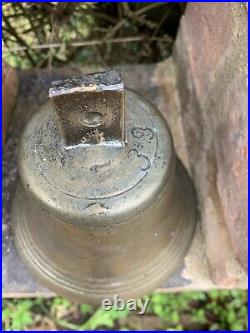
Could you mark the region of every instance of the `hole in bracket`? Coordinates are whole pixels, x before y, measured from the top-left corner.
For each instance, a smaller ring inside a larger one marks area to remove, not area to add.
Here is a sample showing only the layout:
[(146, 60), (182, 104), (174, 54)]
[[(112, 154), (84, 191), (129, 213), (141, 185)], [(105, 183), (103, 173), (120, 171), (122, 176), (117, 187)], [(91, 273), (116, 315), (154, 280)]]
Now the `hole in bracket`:
[(103, 114), (102, 114), (98, 112), (85, 112), (81, 115), (80, 120), (80, 121), (84, 126), (89, 127), (97, 127), (101, 125), (103, 121)]

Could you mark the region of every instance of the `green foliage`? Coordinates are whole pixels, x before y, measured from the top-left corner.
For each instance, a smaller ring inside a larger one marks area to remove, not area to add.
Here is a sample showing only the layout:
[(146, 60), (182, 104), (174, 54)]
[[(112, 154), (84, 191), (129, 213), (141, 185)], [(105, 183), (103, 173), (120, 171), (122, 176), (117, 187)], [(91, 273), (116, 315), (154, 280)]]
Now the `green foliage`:
[(79, 2), (45, 2), (41, 3), (23, 2), (5, 2), (3, 6), (3, 59), (14, 67), (24, 68), (37, 67), (41, 68), (48, 67), (58, 67), (71, 63), (81, 65), (93, 64), (102, 66), (113, 65), (124, 63), (153, 62), (162, 60), (170, 54), (180, 17), (186, 4), (166, 3), (101, 3)]
[(95, 330), (98, 328), (102, 327), (109, 328), (113, 328), (116, 320), (126, 317), (128, 315), (128, 311), (127, 310), (119, 311), (114, 310), (106, 311), (100, 308), (101, 309), (97, 309), (94, 313), (86, 322), (81, 325), (77, 325), (71, 324), (69, 323), (64, 320), (58, 320), (57, 323), (61, 326), (65, 328), (72, 329), (77, 331), (90, 330)]
[(247, 293), (244, 291), (222, 291), (214, 290), (207, 293), (202, 292), (182, 293), (177, 295), (173, 294), (163, 294), (157, 293), (152, 295), (150, 305), (148, 312), (153, 313), (164, 320), (170, 325), (176, 325), (182, 322), (183, 315), (189, 318), (190, 323), (192, 327), (199, 327), (200, 329), (219, 330), (246, 330), (247, 326)]
[(86, 330), (94, 330), (100, 326), (104, 326), (108, 328), (112, 328), (114, 326), (114, 322), (119, 319), (122, 318), (126, 317), (128, 315), (128, 311), (127, 310), (119, 311), (112, 310), (108, 311), (106, 311), (102, 309), (98, 309), (90, 319), (84, 324), (82, 328)]
[(149, 296), (149, 305), (145, 314), (141, 316), (137, 312), (125, 310), (121, 311), (112, 310), (108, 311), (85, 304), (78, 305), (61, 297), (57, 297), (50, 299), (42, 299), (42, 298), (22, 300), (5, 300), (3, 304), (2, 315), (2, 324), (4, 330), (25, 330), (30, 329), (43, 330), (43, 321), (51, 324), (50, 330), (55, 330), (66, 329), (76, 331), (113, 329), (126, 330), (133, 330), (148, 329), (144, 326), (139, 327), (134, 324), (133, 318), (139, 317), (139, 321), (146, 317), (150, 320), (151, 329), (159, 329), (159, 324), (161, 330), (173, 331), (188, 330), (242, 330), (247, 330), (247, 292), (242, 290), (224, 291), (213, 290), (209, 292), (190, 292), (171, 294), (173, 293), (155, 293)]
[(14, 303), (8, 302), (8, 307), (5, 307), (2, 312), (2, 322), (5, 322), (8, 330), (20, 330), (25, 329), (30, 325), (34, 322), (33, 321), (31, 309), (34, 303), (30, 300), (22, 300)]
[(92, 306), (87, 304), (84, 304), (80, 305), (80, 310), (83, 314), (87, 314), (89, 313), (91, 314), (94, 310)]
[(52, 301), (51, 305), (51, 309), (52, 311), (58, 307), (58, 306), (62, 306), (66, 309), (68, 309), (69, 308), (71, 304), (69, 300), (59, 297), (55, 297)]

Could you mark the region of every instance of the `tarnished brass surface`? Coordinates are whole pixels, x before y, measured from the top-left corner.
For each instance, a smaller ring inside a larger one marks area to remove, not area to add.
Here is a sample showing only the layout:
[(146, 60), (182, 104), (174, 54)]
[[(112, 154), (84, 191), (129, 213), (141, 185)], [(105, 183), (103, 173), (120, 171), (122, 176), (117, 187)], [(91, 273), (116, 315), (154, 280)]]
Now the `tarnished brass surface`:
[[(16, 245), (24, 261), (42, 283), (58, 293), (75, 300), (93, 303), (98, 303), (104, 298), (111, 297), (115, 294), (125, 298), (141, 296), (157, 287), (177, 269), (187, 251), (192, 239), (196, 220), (196, 208), (194, 190), (186, 172), (175, 154), (171, 134), (167, 125), (157, 109), (142, 97), (131, 90), (125, 90), (125, 110), (121, 102), (119, 112), (121, 117), (125, 112), (125, 126), (120, 127), (124, 134), (103, 142), (80, 142), (78, 135), (68, 141), (61, 123), (62, 119), (49, 103), (45, 105), (33, 116), (25, 130), (19, 148), (19, 169), (21, 181), (17, 190), (12, 209), (12, 220)], [(100, 112), (92, 108), (90, 112)], [(116, 144), (124, 141), (123, 145)], [(105, 125), (103, 129), (105, 139)]]
[(60, 81), (53, 82), (49, 94), (54, 106), (59, 119), (58, 123), (61, 129), (61, 132), (65, 145), (72, 146), (82, 144), (95, 144), (100, 142), (105, 143), (109, 142), (124, 143), (124, 86), (118, 73), (114, 71), (105, 71), (107, 72), (98, 73), (91, 75), (86, 75), (81, 78), (76, 78)]

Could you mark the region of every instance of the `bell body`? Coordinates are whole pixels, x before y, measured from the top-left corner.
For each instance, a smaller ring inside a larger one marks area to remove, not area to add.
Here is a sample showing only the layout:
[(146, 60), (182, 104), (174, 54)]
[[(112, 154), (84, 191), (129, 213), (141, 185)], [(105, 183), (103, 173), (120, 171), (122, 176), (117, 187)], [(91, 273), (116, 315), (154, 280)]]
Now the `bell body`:
[(194, 190), (185, 170), (176, 156), (169, 128), (157, 109), (134, 91), (125, 90), (125, 144), (121, 146), (100, 144), (94, 145), (83, 143), (73, 147), (65, 147), (58, 124), (58, 118), (50, 104), (46, 104), (35, 114), (26, 127), (19, 148), (19, 163), (20, 181), (12, 208), (12, 222), (16, 245), (24, 261), (41, 283), (59, 294), (80, 302), (99, 303), (105, 298), (113, 298), (114, 294), (124, 299), (142, 296), (160, 286), (180, 265), (190, 245), (194, 231), (196, 218), (196, 210)]

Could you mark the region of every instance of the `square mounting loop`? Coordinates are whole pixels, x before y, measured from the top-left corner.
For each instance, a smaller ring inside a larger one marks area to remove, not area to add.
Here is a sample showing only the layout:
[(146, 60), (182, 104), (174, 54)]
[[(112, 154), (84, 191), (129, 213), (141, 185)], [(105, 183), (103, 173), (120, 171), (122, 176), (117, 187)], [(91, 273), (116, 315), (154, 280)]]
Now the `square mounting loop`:
[(110, 70), (98, 73), (85, 75), (79, 78), (67, 79), (53, 82), (52, 87), (49, 91), (49, 96), (51, 100), (58, 117), (63, 139), (66, 146), (75, 146), (81, 144), (113, 144), (124, 145), (124, 85), (118, 72)]

